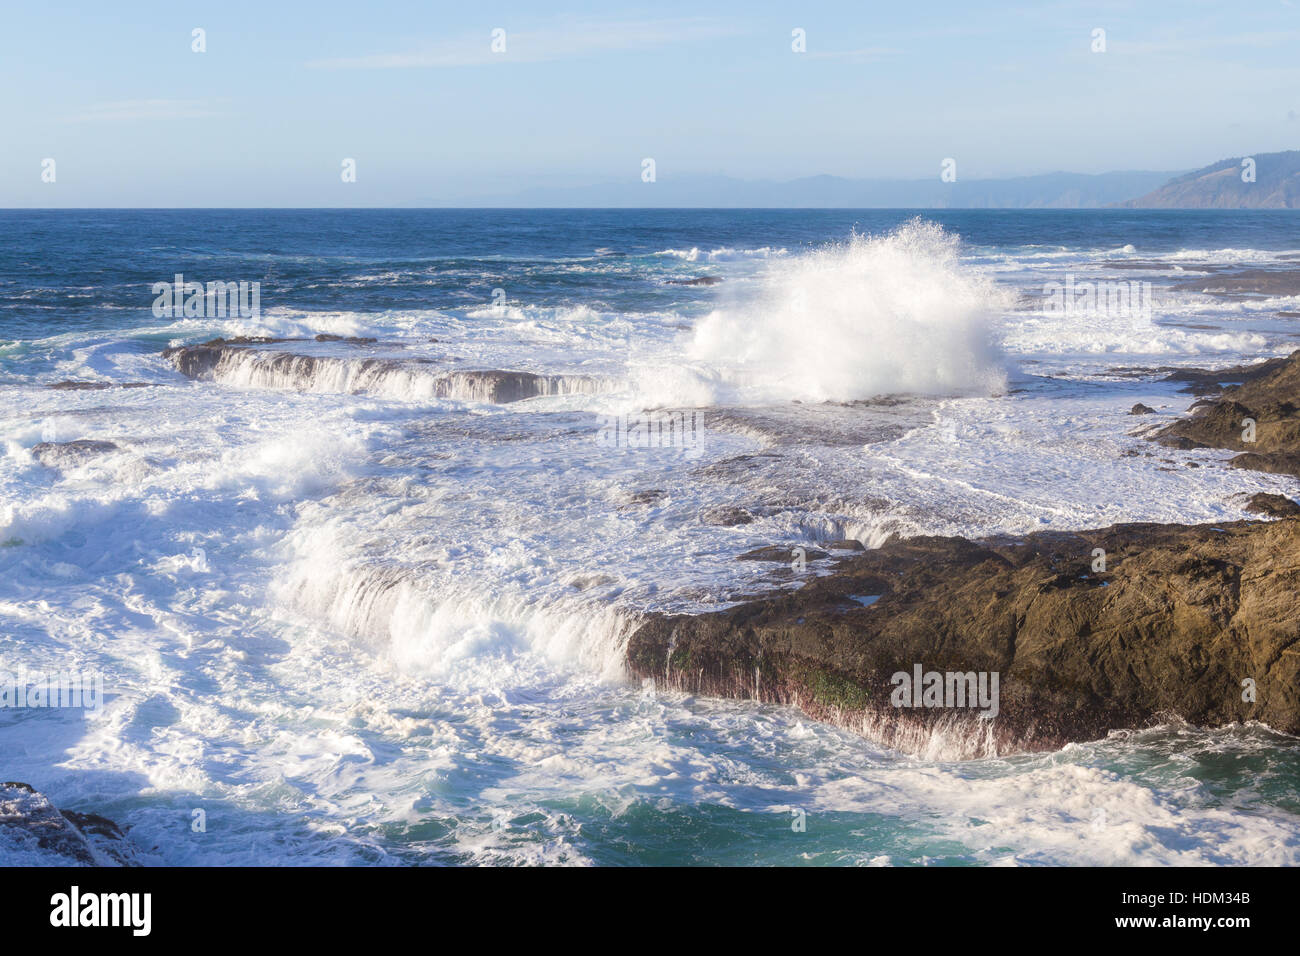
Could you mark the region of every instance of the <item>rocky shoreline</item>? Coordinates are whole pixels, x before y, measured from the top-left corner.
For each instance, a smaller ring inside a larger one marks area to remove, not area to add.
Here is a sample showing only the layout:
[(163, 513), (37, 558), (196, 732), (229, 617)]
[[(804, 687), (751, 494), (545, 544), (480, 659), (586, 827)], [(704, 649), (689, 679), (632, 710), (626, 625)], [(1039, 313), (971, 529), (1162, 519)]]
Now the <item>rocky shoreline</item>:
[(1271, 360), (1252, 368), (1227, 370), (1224, 377), (1239, 384), (1216, 388), (1216, 383), (1204, 377), (1191, 379), (1195, 391), (1216, 393), (1196, 402), (1189, 417), (1178, 420), (1155, 433), (1155, 440), (1166, 446), (1185, 450), (1208, 447), (1227, 449), (1241, 452), (1229, 462), (1234, 467), (1273, 473), (1300, 476), (1300, 394), (1300, 350), (1286, 358)]
[[(900, 750), (943, 760), (1045, 750), (1174, 719), (1206, 726), (1257, 720), (1285, 733), (1300, 734), (1300, 509), (1281, 495), (1255, 495), (1249, 509), (1278, 520), (1201, 525), (1124, 524), (1078, 533), (1041, 532), (1010, 543), (941, 537), (892, 538), (880, 548), (843, 558), (827, 576), (810, 578), (804, 586), (703, 615), (652, 615), (630, 636), (626, 660), (632, 676), (691, 693), (787, 704)], [(1300, 352), (1258, 366), (1179, 376), (1203, 395), (1191, 414), (1149, 436), (1170, 447), (1239, 449), (1231, 465), (1277, 473), (1300, 474)], [(997, 706), (977, 706), (976, 689), (996, 674)], [(1242, 441), (1243, 419), (1255, 419), (1255, 442)]]
[(28, 784), (20, 782), (0, 782), (0, 847), (6, 859), (31, 857), (31, 862), (41, 865), (98, 866), (142, 866), (139, 853), (129, 841), (123, 829), (112, 821), (96, 814), (58, 810), (45, 795)]

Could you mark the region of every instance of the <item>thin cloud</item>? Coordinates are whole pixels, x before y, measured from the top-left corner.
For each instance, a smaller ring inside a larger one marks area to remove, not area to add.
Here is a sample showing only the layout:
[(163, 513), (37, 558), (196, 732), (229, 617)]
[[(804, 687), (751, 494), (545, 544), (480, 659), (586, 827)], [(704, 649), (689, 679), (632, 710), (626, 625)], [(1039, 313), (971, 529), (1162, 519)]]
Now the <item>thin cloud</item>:
[(388, 69), (443, 68), (480, 65), (495, 62), (545, 62), (604, 52), (656, 47), (735, 35), (738, 30), (717, 20), (696, 18), (686, 19), (576, 24), (566, 27), (514, 32), (505, 26), (506, 52), (492, 53), (490, 30), (430, 45), (418, 50), (309, 61), (307, 67), (323, 69)]

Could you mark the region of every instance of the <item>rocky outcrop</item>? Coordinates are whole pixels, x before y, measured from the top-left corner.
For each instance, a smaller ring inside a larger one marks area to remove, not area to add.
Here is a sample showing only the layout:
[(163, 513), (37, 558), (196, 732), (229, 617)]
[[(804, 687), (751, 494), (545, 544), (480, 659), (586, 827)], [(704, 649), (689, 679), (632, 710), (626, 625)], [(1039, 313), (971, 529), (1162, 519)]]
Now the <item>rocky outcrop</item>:
[(1231, 271), (1213, 272), (1207, 276), (1171, 284), (1173, 289), (1194, 291), (1229, 299), (1238, 298), (1288, 297), (1300, 294), (1300, 271), (1292, 268), (1275, 269), (1236, 269)]
[(97, 391), (115, 388), (131, 389), (152, 387), (152, 383), (136, 381), (117, 383), (98, 381), (74, 380), (64, 380), (50, 383), (45, 386), (51, 389), (61, 391)]
[[(810, 577), (803, 587), (707, 615), (650, 617), (631, 637), (627, 654), (632, 674), (687, 692), (785, 703), (899, 749), (947, 759), (1049, 749), (1175, 716), (1200, 725), (1257, 719), (1288, 733), (1300, 732), (1300, 519), (1203, 526), (1128, 524), (1080, 534), (1040, 533), (1016, 543), (978, 543), (959, 538), (890, 539), (883, 547), (842, 560), (828, 577)], [(914, 675), (918, 666), (924, 674), (998, 675), (997, 707), (917, 706), (918, 697), (899, 705), (897, 674)]]
[(34, 458), (44, 466), (52, 468), (63, 468), (78, 467), (96, 457), (117, 450), (119, 446), (111, 441), (80, 439), (66, 442), (42, 442), (32, 447), (31, 452)]
[(604, 386), (601, 380), (589, 376), (543, 375), (527, 372), (492, 370), (448, 372), (437, 379), (437, 395), (443, 397), (503, 404), (546, 395), (589, 394), (601, 391)]
[(1203, 378), (1192, 379), (1202, 392), (1217, 392), (1217, 397), (1202, 399), (1192, 406), (1192, 415), (1167, 425), (1152, 436), (1160, 444), (1181, 449), (1212, 447), (1242, 452), (1230, 461), (1231, 466), (1273, 473), (1300, 475), (1300, 350), (1286, 358), (1271, 360), (1243, 373), (1239, 370), (1238, 384), (1221, 388)]
[[(631, 636), (626, 654), (632, 675), (688, 692), (790, 704), (898, 749), (941, 759), (1048, 749), (1174, 718), (1205, 726), (1252, 720), (1300, 735), (1300, 505), (1280, 494), (1252, 496), (1247, 509), (1279, 520), (1200, 525), (1121, 524), (1095, 531), (1033, 534), (1022, 540), (977, 542), (944, 537), (892, 538), (879, 549), (831, 558), (831, 568), (807, 573), (802, 587), (765, 596), (713, 613), (691, 616), (651, 615)], [(1183, 371), (1176, 376), (1209, 398), (1196, 403), (1194, 414), (1160, 429), (1152, 437), (1175, 448), (1236, 448), (1233, 466), (1300, 473), (1300, 351), (1287, 358), (1219, 372)], [(774, 546), (741, 554), (743, 560), (790, 560), (791, 548)], [(1244, 419), (1254, 420), (1254, 443), (1246, 440)]]
[(1246, 511), (1271, 517), (1295, 517), (1300, 516), (1300, 505), (1291, 499), (1281, 495), (1266, 493), (1258, 493), (1251, 496), (1245, 507)]
[(113, 821), (99, 815), (58, 810), (46, 797), (27, 784), (16, 782), (0, 782), (0, 865), (139, 866), (137, 854), (124, 833)]
[(378, 339), (374, 337), (344, 336), (327, 333), (319, 333), (314, 337), (314, 341), (325, 343), (336, 343), (352, 345), (365, 345), (376, 344)]
[(186, 377), (197, 380), (222, 382), (236, 385), (420, 399), (434, 398), (503, 404), (540, 396), (596, 393), (608, 389), (607, 381), (588, 375), (543, 375), (529, 372), (500, 370), (445, 370), (429, 358), (417, 357), (355, 359), (270, 350), (249, 345), (217, 340), (211, 343), (170, 348), (161, 353)]

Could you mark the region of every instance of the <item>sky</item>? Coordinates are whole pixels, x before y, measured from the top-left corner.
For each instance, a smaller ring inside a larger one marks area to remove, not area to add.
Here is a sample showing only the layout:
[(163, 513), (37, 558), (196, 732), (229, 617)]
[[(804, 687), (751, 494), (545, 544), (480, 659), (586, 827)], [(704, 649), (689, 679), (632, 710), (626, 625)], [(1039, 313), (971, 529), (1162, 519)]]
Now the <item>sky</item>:
[[(1300, 139), (1300, 0), (987, 3), (969, 2), (618, 2), (534, 3), (322, 0), (314, 2), (2, 2), (0, 10), (0, 207), (398, 206), (481, 202), (526, 189), (641, 180), (644, 159), (653, 158), (657, 180), (722, 175), (748, 180), (786, 180), (811, 175), (911, 179), (936, 177), (949, 157), (964, 180), (1059, 171), (1188, 170), (1225, 158), (1293, 148)], [(504, 31), (504, 52), (492, 51), (494, 29)], [(344, 160), (355, 161), (355, 181), (344, 183)], [(1105, 51), (1094, 52), (1096, 30), (1104, 30)], [(795, 30), (803, 31), (805, 51), (795, 52)]]

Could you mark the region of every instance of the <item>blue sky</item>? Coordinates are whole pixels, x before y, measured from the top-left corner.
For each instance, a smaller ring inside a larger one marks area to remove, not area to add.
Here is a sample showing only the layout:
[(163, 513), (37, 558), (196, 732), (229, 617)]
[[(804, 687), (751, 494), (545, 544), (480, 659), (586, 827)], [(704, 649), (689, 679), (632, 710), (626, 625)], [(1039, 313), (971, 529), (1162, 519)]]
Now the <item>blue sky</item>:
[[(565, 3), (540, 13), (537, 3), (319, 2), (55, 2), (7, 3), (0, 16), (0, 206), (348, 206), (465, 202), (531, 187), (575, 185), (640, 178), (642, 158), (654, 157), (659, 178), (722, 174), (745, 179), (785, 179), (818, 174), (915, 179), (936, 176), (943, 158), (954, 157), (963, 180), (1047, 172), (1194, 168), (1225, 157), (1292, 148), (1300, 138), (1300, 0), (971, 4), (958, 2), (730, 3)], [(342, 159), (356, 159), (357, 182), (340, 181)], [(791, 51), (793, 29), (806, 30), (807, 53)], [(191, 52), (193, 29), (206, 30), (206, 53)], [(505, 29), (506, 53), (489, 49), (494, 28)], [(1106, 53), (1090, 51), (1095, 28), (1106, 30)], [(55, 159), (56, 182), (40, 182), (45, 158)]]

